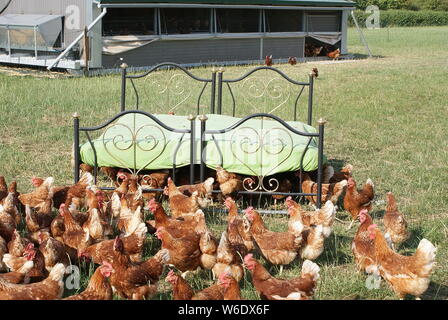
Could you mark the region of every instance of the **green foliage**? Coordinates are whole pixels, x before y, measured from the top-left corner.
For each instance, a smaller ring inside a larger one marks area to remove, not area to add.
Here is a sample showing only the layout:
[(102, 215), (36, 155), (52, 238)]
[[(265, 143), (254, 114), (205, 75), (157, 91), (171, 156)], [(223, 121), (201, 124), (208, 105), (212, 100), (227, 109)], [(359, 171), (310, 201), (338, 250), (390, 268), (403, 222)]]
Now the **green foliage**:
[(435, 10), (448, 11), (448, 0), (354, 0), (357, 4), (358, 9), (364, 10), (370, 5), (374, 5), (378, 6), (381, 10), (400, 9), (415, 10)]
[[(448, 12), (423, 10), (425, 11), (397, 10), (389, 10), (385, 11), (380, 11), (380, 23), (381, 27), (402, 26), (400, 27), (423, 26), (439, 26), (448, 25)], [(361, 27), (364, 27), (366, 19), (370, 14), (359, 10), (354, 12)], [(349, 23), (353, 24), (353, 20), (349, 19)]]

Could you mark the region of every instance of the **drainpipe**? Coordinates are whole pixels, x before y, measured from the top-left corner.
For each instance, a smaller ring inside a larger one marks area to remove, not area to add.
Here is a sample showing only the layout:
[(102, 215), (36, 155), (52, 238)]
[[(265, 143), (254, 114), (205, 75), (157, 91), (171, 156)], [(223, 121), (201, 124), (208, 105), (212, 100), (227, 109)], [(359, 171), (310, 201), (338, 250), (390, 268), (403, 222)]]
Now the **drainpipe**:
[[(62, 58), (64, 58), (70, 51), (84, 36), (84, 32), (82, 32), (65, 50), (61, 53), (51, 65), (46, 68), (50, 70), (56, 66)], [(107, 8), (103, 8), (102, 12), (101, 13), (87, 28), (87, 32), (88, 32), (105, 16), (107, 12)]]

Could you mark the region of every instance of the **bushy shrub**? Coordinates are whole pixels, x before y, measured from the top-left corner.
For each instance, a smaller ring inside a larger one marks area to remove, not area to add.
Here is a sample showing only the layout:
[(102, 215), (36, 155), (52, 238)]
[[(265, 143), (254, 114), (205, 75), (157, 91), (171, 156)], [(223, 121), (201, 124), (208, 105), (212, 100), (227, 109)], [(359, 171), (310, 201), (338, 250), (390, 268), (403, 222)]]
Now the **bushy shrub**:
[(419, 10), (435, 10), (448, 11), (448, 0), (352, 0), (357, 3), (357, 8), (360, 10), (364, 10), (370, 5), (374, 5), (378, 6), (382, 10), (398, 9)]
[[(435, 26), (448, 25), (448, 12), (423, 10), (422, 11), (400, 10), (386, 10), (384, 11), (380, 11), (380, 26), (382, 27), (401, 26), (399, 27), (416, 26)], [(363, 11), (358, 10), (354, 12), (361, 27), (365, 27), (365, 20), (370, 14)], [(350, 24), (353, 25), (352, 19), (349, 19)]]

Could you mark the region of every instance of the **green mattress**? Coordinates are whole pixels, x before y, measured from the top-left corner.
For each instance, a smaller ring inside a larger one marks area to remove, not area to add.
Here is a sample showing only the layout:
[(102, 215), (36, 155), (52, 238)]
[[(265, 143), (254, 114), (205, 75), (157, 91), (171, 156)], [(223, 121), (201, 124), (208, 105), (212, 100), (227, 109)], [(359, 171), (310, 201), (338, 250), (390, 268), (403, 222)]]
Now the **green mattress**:
[[(224, 134), (206, 134), (205, 162), (208, 167), (213, 168), (221, 164), (221, 156), (224, 169), (233, 172), (246, 175), (265, 176), (300, 169), (300, 163), (305, 147), (311, 138), (298, 135), (290, 131), (277, 121), (266, 118), (255, 118), (247, 121), (239, 127)], [(100, 135), (92, 140), (96, 153), (98, 166), (129, 168), (135, 170), (142, 170), (171, 169), (174, 162), (178, 168), (190, 164), (190, 133), (174, 133), (163, 128), (150, 118), (141, 114), (126, 114), (102, 130)], [(207, 130), (221, 130), (229, 127), (242, 119), (224, 115), (208, 114)], [(317, 138), (312, 138), (308, 149), (303, 158), (303, 170), (308, 171), (317, 170), (318, 160)], [(190, 129), (190, 122), (185, 116), (165, 115), (153, 115), (169, 127), (177, 129)], [(81, 161), (92, 166), (95, 164), (95, 153), (90, 143), (86, 142), (80, 146)], [(316, 133), (316, 129), (301, 122), (286, 122), (292, 127), (301, 132)], [(196, 119), (196, 160), (196, 164), (200, 164), (200, 121)]]

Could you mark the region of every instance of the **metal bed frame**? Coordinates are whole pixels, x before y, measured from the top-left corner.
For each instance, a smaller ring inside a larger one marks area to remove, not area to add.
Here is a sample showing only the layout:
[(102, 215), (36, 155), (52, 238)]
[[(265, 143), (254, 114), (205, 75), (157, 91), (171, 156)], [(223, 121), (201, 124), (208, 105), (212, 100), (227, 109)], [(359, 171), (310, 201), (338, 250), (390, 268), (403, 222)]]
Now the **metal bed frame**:
[[(173, 180), (176, 181), (176, 159), (181, 143), (189, 139), (190, 143), (189, 174), (189, 183), (194, 184), (197, 147), (197, 141), (201, 142), (199, 146), (201, 153), (199, 169), (200, 180), (204, 181), (207, 164), (207, 159), (205, 150), (208, 143), (214, 143), (220, 153), (221, 165), (223, 161), (222, 153), (216, 141), (217, 136), (228, 133), (236, 134), (240, 130), (246, 128), (243, 124), (252, 119), (261, 119), (262, 126), (265, 118), (278, 123), (281, 127), (270, 130), (281, 130), (292, 141), (292, 134), (307, 137), (308, 141), (300, 159), (300, 168), (303, 168), (303, 162), (304, 156), (313, 140), (317, 143), (318, 150), (317, 193), (308, 194), (301, 192), (284, 193), (278, 191), (280, 183), (277, 179), (269, 176), (269, 171), (260, 175), (254, 174), (256, 181), (251, 178), (246, 178), (243, 181), (244, 190), (238, 193), (243, 194), (261, 195), (310, 196), (317, 196), (317, 208), (321, 207), (323, 167), (324, 130), (326, 121), (322, 118), (318, 122), (318, 133), (301, 132), (292, 127), (284, 120), (270, 113), (255, 113), (245, 117), (230, 127), (218, 130), (207, 128), (207, 116), (199, 114), (200, 108), (200, 102), (206, 89), (210, 84), (210, 114), (222, 114), (223, 98), (223, 88), (227, 88), (231, 98), (233, 117), (238, 102), (232, 89), (233, 85), (247, 81), (252, 75), (261, 70), (266, 70), (274, 73), (287, 82), (299, 87), (293, 107), (294, 121), (297, 121), (297, 110), (298, 102), (305, 88), (309, 87), (307, 124), (311, 126), (313, 105), (314, 77), (310, 73), (309, 82), (298, 82), (291, 79), (280, 70), (270, 67), (259, 67), (251, 70), (241, 77), (233, 79), (224, 79), (223, 70), (212, 69), (210, 78), (199, 78), (183, 67), (174, 63), (163, 63), (142, 74), (128, 75), (127, 65), (123, 63), (122, 68), (122, 79), (121, 112), (101, 125), (93, 127), (80, 127), (80, 119), (78, 114), (74, 113), (74, 182), (79, 181), (80, 149), (80, 133), (84, 132), (94, 154), (94, 182), (97, 183), (98, 168), (97, 153), (95, 146), (89, 133), (104, 129), (108, 130), (112, 127), (117, 126), (114, 122), (125, 115), (132, 114), (138, 114), (147, 117), (157, 125), (170, 132), (182, 134), (173, 155)], [(201, 84), (202, 88), (197, 98), (196, 115), (187, 116), (190, 123), (190, 129), (178, 129), (168, 126), (151, 113), (139, 110), (140, 106), (140, 97), (134, 81), (145, 77), (158, 70), (167, 68), (175, 69), (188, 78)], [(140, 168), (136, 167), (135, 153), (137, 149), (150, 152), (157, 144), (165, 143), (162, 148), (166, 147), (167, 140), (160, 128), (158, 129), (162, 134), (162, 140), (158, 139), (154, 136), (139, 137), (138, 134), (143, 126), (158, 128), (154, 125), (146, 124), (138, 128), (125, 128), (131, 132), (132, 139), (122, 150), (134, 150), (134, 166), (126, 169), (134, 174), (138, 174), (155, 159), (163, 153), (157, 155), (144, 166)], [(134, 110), (126, 110), (126, 90), (127, 80), (130, 81), (136, 97), (136, 104)], [(265, 137), (258, 134), (258, 138), (256, 152), (265, 148), (264, 141)], [(118, 142), (123, 142), (123, 134), (112, 138), (115, 148)], [(153, 147), (150, 151), (141, 147), (140, 142), (150, 143)], [(277, 139), (283, 150), (288, 144), (285, 140)], [(145, 188), (144, 192), (161, 192), (161, 189)], [(200, 132), (196, 132), (196, 120), (200, 120)], [(113, 190), (113, 187), (101, 187), (105, 190)], [(232, 152), (236, 141), (231, 140)], [(257, 183), (248, 184), (248, 179)], [(104, 140), (103, 142), (106, 152), (108, 152)], [(251, 169), (248, 165), (242, 162), (245, 167)], [(302, 182), (299, 177), (300, 191)], [(211, 140), (207, 140), (207, 136), (211, 137)], [(287, 159), (285, 158), (277, 166)]]

